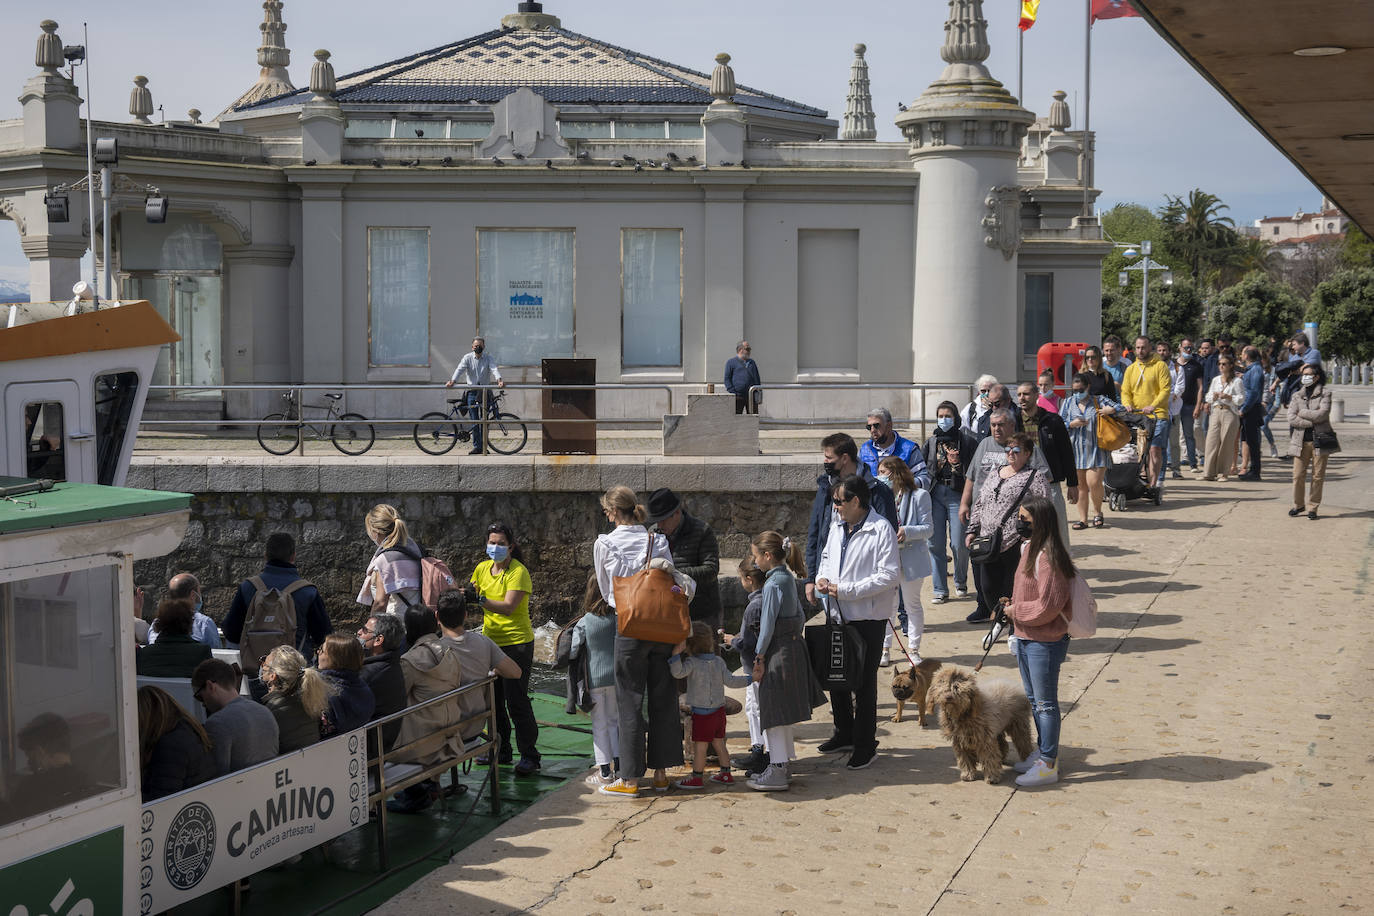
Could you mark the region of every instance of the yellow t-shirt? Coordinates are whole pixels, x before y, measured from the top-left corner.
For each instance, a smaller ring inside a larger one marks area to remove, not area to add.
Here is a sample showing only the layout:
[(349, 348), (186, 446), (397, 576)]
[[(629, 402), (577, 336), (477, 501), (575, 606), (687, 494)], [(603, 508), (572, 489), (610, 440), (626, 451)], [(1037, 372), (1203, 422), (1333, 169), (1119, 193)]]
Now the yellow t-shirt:
[(499, 575), (492, 575), (493, 560), (482, 561), (475, 569), (470, 580), (482, 596), (492, 600), (503, 601), (508, 591), (514, 590), (524, 592), (525, 596), (517, 607), (508, 614), (496, 613), (487, 609), (484, 614), (483, 634), (499, 646), (517, 645), (533, 641), (534, 634), (529, 615), (529, 598), (532, 591), (532, 582), (527, 567), (511, 557), (505, 570)]

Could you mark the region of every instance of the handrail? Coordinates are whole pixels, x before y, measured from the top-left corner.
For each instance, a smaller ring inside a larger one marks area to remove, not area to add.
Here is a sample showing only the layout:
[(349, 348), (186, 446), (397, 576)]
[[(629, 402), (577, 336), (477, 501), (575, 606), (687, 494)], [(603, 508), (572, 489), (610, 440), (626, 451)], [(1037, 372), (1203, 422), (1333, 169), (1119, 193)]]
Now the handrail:
[[(921, 440), (926, 438), (929, 420), (926, 395), (929, 390), (941, 390), (962, 389), (967, 391), (971, 402), (975, 393), (975, 383), (962, 381), (958, 382), (910, 382), (876, 383), (818, 382), (751, 385), (747, 393), (748, 402), (752, 403), (756, 392), (768, 390), (903, 390), (920, 392), (920, 406), (917, 417), (893, 417), (893, 427), (900, 425), (909, 428), (914, 424), (919, 424)], [(797, 426), (806, 427), (837, 425), (852, 422), (852, 418), (807, 418), (803, 420), (760, 417), (760, 425), (772, 428)]]

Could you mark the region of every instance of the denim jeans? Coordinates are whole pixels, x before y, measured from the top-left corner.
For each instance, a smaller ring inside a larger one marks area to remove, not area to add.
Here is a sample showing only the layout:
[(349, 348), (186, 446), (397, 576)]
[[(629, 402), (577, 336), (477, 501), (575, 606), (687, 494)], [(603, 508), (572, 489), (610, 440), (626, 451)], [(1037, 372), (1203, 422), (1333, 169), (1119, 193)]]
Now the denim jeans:
[[(483, 391), (479, 390), (467, 390), (464, 395), (465, 399), (459, 410), (469, 419), (478, 420), (482, 418), (481, 413)], [(475, 450), (481, 450), (483, 441), (483, 427), (480, 423), (471, 427), (471, 432)]]
[(954, 561), (954, 576), (956, 588), (967, 588), (969, 560), (964, 540), (964, 527), (959, 517), (960, 494), (942, 484), (936, 483), (932, 489), (932, 515), (934, 528), (930, 542), (933, 576), (934, 595), (948, 597), (950, 590), (948, 584), (948, 565), (946, 545), (952, 550)]
[(1059, 752), (1060, 714), (1057, 695), (1059, 672), (1067, 653), (1070, 638), (1066, 635), (1055, 642), (1042, 642), (1019, 638), (1017, 645), (1016, 658), (1026, 694), (1031, 703), (1037, 730), (1040, 754), (1047, 761), (1057, 761)]
[(1187, 461), (1190, 467), (1197, 468), (1197, 453), (1195, 437), (1195, 428), (1196, 420), (1193, 415), (1193, 406), (1185, 405), (1183, 412), (1180, 416), (1182, 437), (1186, 448)]

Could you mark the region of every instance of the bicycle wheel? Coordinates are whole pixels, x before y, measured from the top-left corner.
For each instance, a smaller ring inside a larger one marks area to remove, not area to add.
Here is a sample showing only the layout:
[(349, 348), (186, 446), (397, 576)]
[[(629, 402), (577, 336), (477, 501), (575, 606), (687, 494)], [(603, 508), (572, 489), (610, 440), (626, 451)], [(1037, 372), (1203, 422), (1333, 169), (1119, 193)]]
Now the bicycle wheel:
[(273, 413), (264, 417), (257, 429), (257, 439), (262, 448), (272, 454), (279, 455), (289, 454), (297, 448), (297, 431), (295, 425), (283, 413)]
[(528, 428), (516, 415), (509, 413), (499, 413), (486, 428), (486, 439), (489, 450), (501, 454), (515, 454), (524, 447), (528, 439)]
[(431, 412), (425, 414), (415, 426), (413, 432), (414, 441), (421, 450), (432, 455), (443, 455), (452, 450), (458, 440), (459, 432), (457, 424), (451, 422), (446, 414), (439, 412)]
[(375, 430), (364, 416), (354, 413), (345, 413), (339, 416), (339, 421), (330, 427), (330, 438), (337, 450), (350, 455), (361, 455), (371, 448), (375, 440)]

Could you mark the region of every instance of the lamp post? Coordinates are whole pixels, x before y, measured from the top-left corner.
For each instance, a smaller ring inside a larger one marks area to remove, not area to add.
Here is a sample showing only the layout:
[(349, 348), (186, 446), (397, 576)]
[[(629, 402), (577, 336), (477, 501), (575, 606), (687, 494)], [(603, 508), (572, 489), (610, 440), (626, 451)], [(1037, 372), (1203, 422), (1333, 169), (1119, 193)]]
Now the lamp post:
[(1119, 286), (1123, 288), (1129, 285), (1130, 279), (1128, 271), (1140, 271), (1143, 279), (1140, 330), (1140, 336), (1147, 336), (1149, 272), (1154, 270), (1163, 272), (1162, 279), (1165, 286), (1172, 286), (1173, 276), (1170, 268), (1151, 259), (1152, 243), (1149, 239), (1136, 246), (1118, 245), (1126, 248), (1124, 254), (1128, 259), (1143, 256), (1143, 259), (1124, 268), (1118, 275)]

